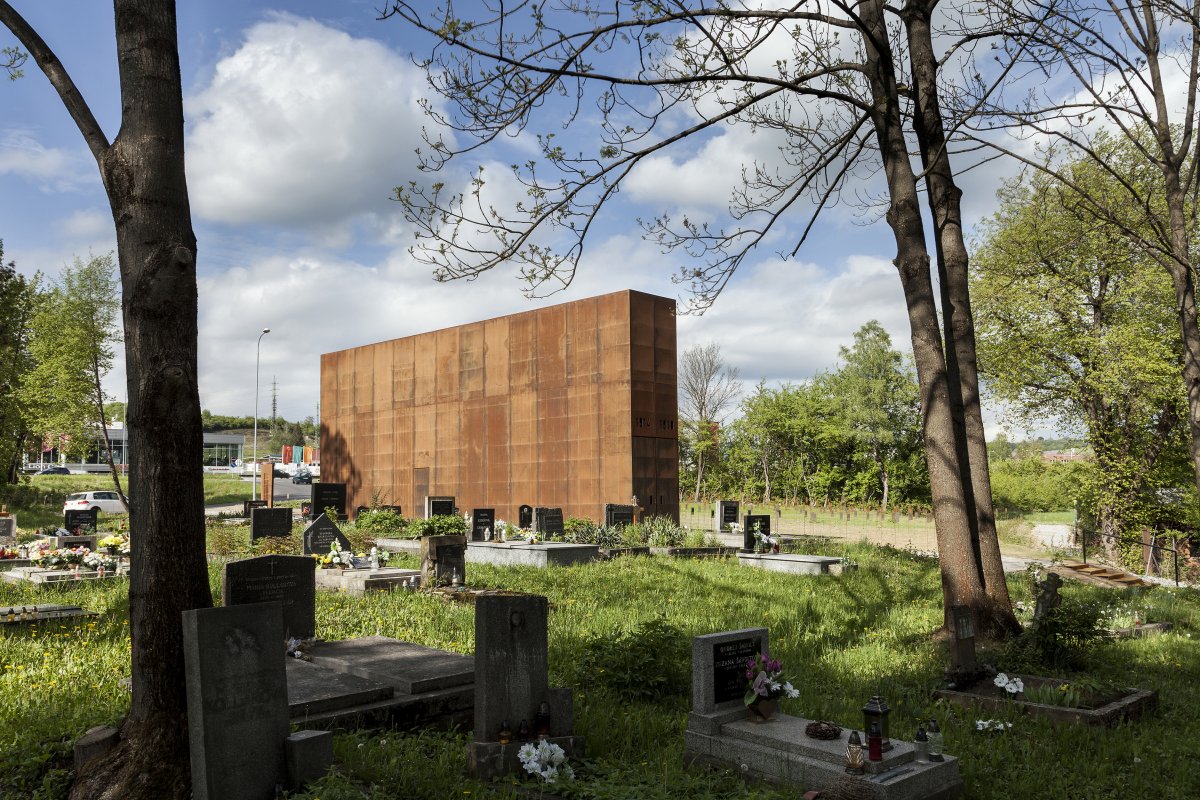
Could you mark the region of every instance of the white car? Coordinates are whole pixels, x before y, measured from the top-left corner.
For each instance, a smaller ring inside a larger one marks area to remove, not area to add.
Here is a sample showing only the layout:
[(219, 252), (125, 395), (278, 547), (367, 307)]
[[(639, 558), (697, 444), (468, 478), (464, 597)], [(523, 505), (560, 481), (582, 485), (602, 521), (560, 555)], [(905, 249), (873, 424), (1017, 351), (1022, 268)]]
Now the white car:
[(72, 494), (67, 497), (64, 503), (63, 512), (70, 510), (94, 510), (107, 514), (123, 514), (128, 513), (119, 498), (117, 492), (99, 490)]

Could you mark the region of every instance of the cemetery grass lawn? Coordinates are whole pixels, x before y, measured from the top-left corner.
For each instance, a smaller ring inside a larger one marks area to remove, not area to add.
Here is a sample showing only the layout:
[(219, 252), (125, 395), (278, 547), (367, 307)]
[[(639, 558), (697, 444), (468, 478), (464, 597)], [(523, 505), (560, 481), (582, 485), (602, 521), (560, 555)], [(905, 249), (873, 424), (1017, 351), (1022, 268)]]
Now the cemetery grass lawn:
[[(757, 625), (769, 627), (773, 651), (802, 695), (783, 704), (784, 712), (861, 726), (861, 706), (871, 694), (882, 693), (890, 704), (892, 737), (910, 739), (918, 720), (935, 715), (945, 731), (947, 752), (959, 757), (968, 799), (977, 800), (1076, 797), (1098, 800), (1148, 797), (1183, 800), (1196, 797), (1195, 742), (1200, 735), (1200, 594), (1193, 590), (1154, 589), (1131, 595), (1068, 583), (1064, 595), (1107, 603), (1134, 603), (1153, 610), (1150, 620), (1174, 622), (1174, 632), (1159, 637), (1115, 641), (1093, 654), (1089, 676), (1160, 691), (1159, 708), (1139, 723), (1107, 729), (1066, 727), (1012, 713), (979, 715), (930, 700), (944, 661), (930, 634), (941, 620), (937, 561), (888, 547), (828, 545), (860, 562), (860, 570), (838, 577), (801, 577), (741, 568), (732, 560), (626, 558), (576, 567), (543, 570), (469, 565), (468, 584), (540, 593), (550, 598), (550, 683), (576, 688), (575, 732), (587, 738), (588, 759), (575, 764), (580, 780), (551, 790), (564, 797), (597, 800), (799, 800), (800, 790), (745, 785), (730, 772), (683, 769), (683, 740), (690, 700), (690, 636)], [(0, 604), (75, 603), (101, 612), (100, 618), (78, 625), (38, 629), (0, 628), (0, 797), (65, 798), (72, 742), (90, 726), (117, 721), (129, 701), (120, 682), (129, 667), (127, 608), (123, 586), (71, 588), (54, 594), (0, 582)], [(336, 771), (293, 799), (515, 798), (514, 779), (486, 785), (465, 778), (465, 734), (378, 732), (341, 733), (335, 737)], [(473, 607), (426, 594), (381, 593), (359, 598), (317, 592), (317, 636), (328, 640), (379, 634), (468, 654), (473, 652)], [(981, 715), (1013, 722), (1003, 734), (976, 733), (975, 722)], [(1031, 602), (1023, 575), (1010, 578), (1015, 601)], [(219, 597), (219, 563), (211, 566), (214, 595)]]

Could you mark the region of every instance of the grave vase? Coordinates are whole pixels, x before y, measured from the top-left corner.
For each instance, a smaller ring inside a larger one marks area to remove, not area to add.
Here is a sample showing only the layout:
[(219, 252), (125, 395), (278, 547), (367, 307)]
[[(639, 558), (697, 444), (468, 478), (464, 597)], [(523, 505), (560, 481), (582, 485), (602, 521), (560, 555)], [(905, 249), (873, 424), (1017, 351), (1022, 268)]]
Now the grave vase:
[(768, 721), (772, 719), (778, 711), (779, 705), (779, 699), (759, 698), (749, 705), (750, 717), (751, 721), (759, 723)]

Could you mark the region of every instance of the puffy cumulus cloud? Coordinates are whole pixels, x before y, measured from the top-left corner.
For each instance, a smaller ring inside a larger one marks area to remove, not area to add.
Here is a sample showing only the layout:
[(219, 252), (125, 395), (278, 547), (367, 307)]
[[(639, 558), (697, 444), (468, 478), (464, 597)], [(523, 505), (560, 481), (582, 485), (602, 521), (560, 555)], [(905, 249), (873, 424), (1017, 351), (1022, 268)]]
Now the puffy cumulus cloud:
[(374, 40), (353, 37), (315, 21), (280, 15), (250, 27), (241, 46), (217, 64), (210, 83), (189, 99), (188, 177), (194, 210), (202, 218), (232, 224), (270, 223), (297, 226), (331, 226), (368, 211), (392, 213), (388, 197), (411, 169), (425, 115), (417, 103), (425, 87), (425, 76), (404, 58)]
[(111, 238), (113, 234), (113, 220), (111, 214), (94, 209), (84, 209), (73, 212), (59, 223), (62, 234), (68, 238), (76, 240), (91, 240), (103, 237)]
[(29, 130), (17, 128), (0, 130), (0, 175), (15, 175), (31, 180), (44, 190), (63, 191), (75, 188), (86, 180), (94, 179), (94, 163), (88, 163), (74, 153), (62, 149), (44, 146)]

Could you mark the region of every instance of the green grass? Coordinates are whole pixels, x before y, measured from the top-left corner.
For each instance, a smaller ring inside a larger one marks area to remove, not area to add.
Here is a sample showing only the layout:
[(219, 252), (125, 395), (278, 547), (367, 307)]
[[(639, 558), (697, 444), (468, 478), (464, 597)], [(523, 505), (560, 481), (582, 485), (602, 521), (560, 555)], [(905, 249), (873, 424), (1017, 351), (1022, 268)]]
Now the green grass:
[[(550, 602), (550, 684), (576, 688), (576, 732), (587, 739), (588, 758), (577, 766), (580, 779), (562, 794), (574, 798), (608, 798), (776, 800), (799, 798), (801, 791), (746, 786), (729, 773), (683, 769), (683, 739), (691, 697), (685, 681), (654, 702), (628, 700), (618, 693), (639, 675), (620, 673), (646, 657), (686, 661), (691, 635), (763, 625), (769, 628), (773, 649), (802, 695), (784, 702), (784, 712), (861, 725), (861, 706), (871, 694), (883, 693), (890, 705), (893, 737), (910, 738), (919, 720), (936, 715), (946, 734), (946, 750), (959, 757), (968, 797), (986, 800), (1062, 797), (1110, 798), (1151, 797), (1183, 800), (1196, 796), (1193, 743), (1200, 730), (1194, 711), (1200, 699), (1200, 597), (1195, 590), (1152, 589), (1131, 594), (1069, 584), (1065, 596), (1126, 608), (1134, 603), (1148, 610), (1147, 618), (1175, 623), (1175, 632), (1161, 637), (1113, 642), (1093, 654), (1089, 676), (1161, 691), (1160, 707), (1147, 720), (1110, 729), (1063, 727), (1013, 714), (1003, 716), (1015, 724), (1006, 734), (979, 734), (973, 729), (977, 715), (931, 701), (945, 658), (930, 637), (942, 616), (937, 562), (901, 551), (860, 544), (838, 549), (859, 562), (860, 569), (840, 577), (800, 577), (740, 568), (734, 561), (632, 558), (547, 570), (470, 565), (467, 582), (474, 587), (500, 587), (546, 595)], [(127, 606), (122, 586), (72, 588), (49, 596), (34, 588), (0, 583), (0, 603), (74, 602), (102, 612), (94, 622), (43, 629), (0, 630), (0, 797), (64, 798), (71, 742), (90, 726), (119, 720), (129, 698), (118, 682), (128, 671)], [(338, 734), (335, 738), (336, 772), (296, 797), (313, 800), (409, 797), (513, 797), (512, 781), (486, 785), (467, 779), (463, 732), (406, 734), (383, 731)], [(474, 648), (472, 607), (429, 595), (400, 592), (357, 597), (317, 592), (317, 636), (337, 640), (376, 633), (470, 655)], [(637, 637), (625, 635), (657, 619), (677, 631), (679, 647), (648, 654), (637, 652)], [(597, 652), (607, 652), (617, 673), (580, 674), (579, 667)], [(1022, 576), (1012, 577), (1013, 600), (1031, 600)], [(219, 597), (219, 567), (210, 568), (214, 593)]]
[(1022, 515), (1025, 521), (1035, 524), (1041, 523), (1048, 524), (1072, 524), (1074, 520), (1074, 512), (1070, 510), (1064, 511), (1034, 512), (1026, 512)]

